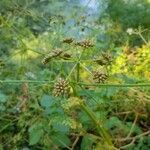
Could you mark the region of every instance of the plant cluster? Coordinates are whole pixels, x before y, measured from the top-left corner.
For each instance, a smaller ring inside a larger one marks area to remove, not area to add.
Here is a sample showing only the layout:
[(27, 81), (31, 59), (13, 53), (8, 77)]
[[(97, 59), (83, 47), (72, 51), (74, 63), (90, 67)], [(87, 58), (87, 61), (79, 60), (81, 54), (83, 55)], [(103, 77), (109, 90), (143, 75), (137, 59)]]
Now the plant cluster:
[[(149, 31), (148, 24), (143, 20), (143, 26), (139, 26), (136, 21), (130, 22), (131, 18), (134, 20), (134, 16), (126, 15), (128, 10), (132, 10), (133, 5), (136, 1), (132, 3), (128, 4), (126, 0), (122, 2), (119, 0), (115, 1), (111, 0), (106, 2), (107, 9), (95, 20), (93, 14), (88, 15), (86, 11), (90, 12), (92, 5), (91, 0), (83, 7), (79, 0), (71, 1), (30, 0), (22, 1), (0, 0), (0, 29), (1, 27), (0, 55), (0, 150), (86, 150), (146, 150), (150, 149), (150, 123), (149, 119), (150, 115), (150, 85), (149, 81), (150, 75)], [(133, 12), (139, 9), (147, 8), (146, 1), (139, 2), (142, 6), (136, 6)], [(98, 18), (102, 18), (100, 23)], [(117, 16), (118, 12), (122, 13)]]

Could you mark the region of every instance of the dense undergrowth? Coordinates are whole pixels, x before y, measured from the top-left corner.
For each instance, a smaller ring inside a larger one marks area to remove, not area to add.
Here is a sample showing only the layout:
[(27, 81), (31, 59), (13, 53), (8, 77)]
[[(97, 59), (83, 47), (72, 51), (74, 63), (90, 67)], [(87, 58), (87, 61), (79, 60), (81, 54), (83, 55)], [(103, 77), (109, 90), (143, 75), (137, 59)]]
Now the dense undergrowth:
[[(144, 1), (137, 0), (133, 2), (117, 0), (102, 1), (95, 3), (95, 1), (86, 1), (84, 5), (78, 1), (66, 1), (34, 0), (30, 1), (10, 0), (1, 0), (0, 3), (0, 74), (0, 150), (62, 150), (115, 150), (119, 149), (132, 150), (146, 150), (150, 149), (150, 83), (150, 59), (149, 26), (150, 22), (149, 17), (149, 1)], [(100, 6), (91, 8), (93, 3)], [(96, 13), (101, 8), (105, 9), (100, 13)], [(142, 19), (142, 13), (146, 17)], [(136, 14), (137, 10), (142, 12)]]

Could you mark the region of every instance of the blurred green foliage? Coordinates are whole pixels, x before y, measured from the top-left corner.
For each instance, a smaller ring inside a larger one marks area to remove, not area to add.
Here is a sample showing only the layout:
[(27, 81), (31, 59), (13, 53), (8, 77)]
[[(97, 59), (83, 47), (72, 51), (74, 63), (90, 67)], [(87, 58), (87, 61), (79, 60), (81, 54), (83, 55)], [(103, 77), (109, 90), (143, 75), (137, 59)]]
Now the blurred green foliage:
[(123, 28), (124, 29), (132, 27), (133, 28), (139, 28), (137, 27), (142, 26), (144, 28), (149, 28), (150, 19), (149, 16), (150, 12), (150, 8), (149, 1), (147, 0), (109, 0), (108, 5), (107, 11), (109, 14), (111, 19), (115, 22), (116, 22), (120, 23)]

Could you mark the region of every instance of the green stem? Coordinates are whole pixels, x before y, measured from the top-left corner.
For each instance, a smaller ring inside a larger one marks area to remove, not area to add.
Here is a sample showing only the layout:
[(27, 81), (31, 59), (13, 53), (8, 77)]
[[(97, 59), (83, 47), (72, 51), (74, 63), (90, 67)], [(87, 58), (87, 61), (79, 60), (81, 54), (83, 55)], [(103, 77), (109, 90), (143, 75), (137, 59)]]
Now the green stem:
[(69, 74), (66, 78), (66, 80), (70, 78), (70, 77), (77, 65), (77, 63), (76, 63), (71, 70)]
[(148, 43), (141, 33), (140, 32), (138, 33), (141, 38), (145, 44), (149, 44)]
[(104, 140), (104, 142), (106, 142), (109, 146), (113, 146), (112, 142), (111, 137), (104, 127), (101, 125), (103, 124), (98, 121), (97, 120), (97, 119), (95, 115), (90, 109), (89, 107), (83, 104), (81, 104), (81, 107), (84, 111), (91, 119), (96, 126), (97, 130), (99, 134)]
[[(47, 83), (50, 81), (48, 81), (44, 80), (46, 81), (42, 80), (37, 81), (39, 80), (0, 80), (0, 83)], [(52, 83), (52, 81), (50, 82), (51, 83)]]
[(108, 87), (137, 87), (142, 86), (140, 87), (145, 86), (150, 86), (150, 83), (146, 83), (134, 84), (98, 84), (94, 83), (96, 84), (91, 84), (80, 82), (77, 83), (73, 82), (74, 83), (79, 85), (90, 86), (95, 86)]
[(80, 63), (78, 61), (77, 66), (77, 82), (79, 82), (80, 76)]
[[(141, 87), (150, 86), (150, 83), (146, 83), (134, 84), (91, 84), (80, 82), (69, 82), (71, 83), (79, 85), (88, 86), (94, 86), (109, 87)], [(53, 84), (54, 82), (55, 81), (41, 80), (0, 80), (0, 83), (46, 83)]]

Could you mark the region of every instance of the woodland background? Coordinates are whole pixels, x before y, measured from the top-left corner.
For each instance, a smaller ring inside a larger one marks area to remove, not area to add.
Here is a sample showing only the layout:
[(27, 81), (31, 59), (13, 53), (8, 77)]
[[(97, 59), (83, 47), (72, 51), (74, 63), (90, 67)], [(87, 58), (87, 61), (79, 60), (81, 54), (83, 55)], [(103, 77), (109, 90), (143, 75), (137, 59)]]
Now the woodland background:
[(114, 149), (137, 150), (150, 150), (150, 61), (150, 0), (1, 0), (0, 3), (0, 103), (0, 150), (87, 150), (110, 150)]

